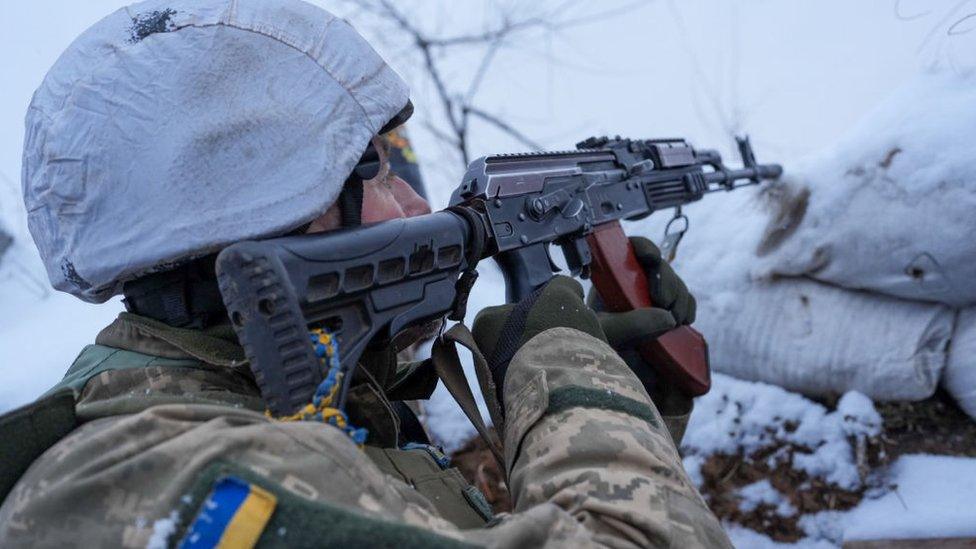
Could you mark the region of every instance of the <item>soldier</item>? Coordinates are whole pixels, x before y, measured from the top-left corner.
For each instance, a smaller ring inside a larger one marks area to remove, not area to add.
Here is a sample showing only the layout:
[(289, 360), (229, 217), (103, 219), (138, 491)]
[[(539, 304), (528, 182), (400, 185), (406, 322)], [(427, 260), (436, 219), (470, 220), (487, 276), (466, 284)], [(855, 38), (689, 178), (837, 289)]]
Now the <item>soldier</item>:
[(345, 22), (299, 0), (152, 0), (117, 11), (84, 32), (57, 61), (32, 99), (27, 118), (23, 178), (30, 228), (54, 287), (93, 303), (123, 293), (127, 309), (80, 354), (60, 384), (34, 403), (0, 418), (4, 449), (0, 461), (0, 536), (3, 546), (238, 547), (375, 545), (409, 547), (514, 546), (729, 546), (729, 541), (684, 472), (672, 438), (643, 384), (619, 356), (633, 343), (694, 319), (694, 300), (648, 241), (635, 242), (661, 308), (599, 317), (585, 304), (579, 283), (559, 277), (521, 304), (487, 308), (475, 319), (474, 340), (484, 350), (503, 344), (513, 351), (507, 363), (492, 371), (494, 388), (484, 395), (503, 411), (504, 464), (515, 512), (494, 517), (478, 491), (467, 484), (439, 450), (428, 444), (402, 400), (428, 395), (436, 378), (392, 359), (411, 337), (360, 366), (364, 378), (351, 391), (347, 408), (326, 421), (280, 421), (268, 416), (222, 306), (213, 271), (214, 253), (234, 241), (319, 231), (429, 212), (428, 204), (387, 168), (361, 186), (344, 184), (370, 140), (400, 125), (411, 112), (405, 84)]

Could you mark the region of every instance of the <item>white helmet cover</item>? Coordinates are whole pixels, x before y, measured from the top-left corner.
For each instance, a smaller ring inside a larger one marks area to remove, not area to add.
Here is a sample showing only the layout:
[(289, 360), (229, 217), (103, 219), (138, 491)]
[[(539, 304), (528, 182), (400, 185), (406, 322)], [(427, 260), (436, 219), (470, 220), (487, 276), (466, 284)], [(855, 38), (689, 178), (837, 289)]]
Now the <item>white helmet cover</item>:
[(35, 94), (27, 113), (22, 182), (30, 229), (53, 286), (90, 302), (102, 302), (121, 292), (122, 282), (216, 251), (233, 242), (282, 234), (320, 216), (334, 201), (370, 139), (409, 102), (406, 84), (345, 21), (300, 0), (152, 0), (123, 8), (100, 21), (75, 40), (54, 65)]

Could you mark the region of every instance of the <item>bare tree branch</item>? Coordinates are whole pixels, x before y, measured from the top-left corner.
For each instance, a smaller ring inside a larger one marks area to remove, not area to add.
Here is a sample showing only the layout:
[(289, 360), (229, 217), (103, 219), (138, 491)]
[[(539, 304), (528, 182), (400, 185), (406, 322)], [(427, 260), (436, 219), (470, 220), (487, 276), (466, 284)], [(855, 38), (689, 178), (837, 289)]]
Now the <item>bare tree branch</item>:
[(456, 149), (459, 144), (454, 136), (449, 135), (441, 130), (435, 125), (429, 121), (425, 121), (423, 126), (437, 138), (447, 144)]
[(957, 14), (970, 2), (967, 0), (962, 0), (953, 5), (953, 6), (939, 21), (936, 25), (933, 26), (920, 43), (917, 52), (922, 52), (938, 35), (942, 30), (952, 25), (952, 21), (958, 18)]
[(542, 146), (526, 136), (496, 116), (471, 106), (467, 106), (466, 112), (477, 117), (501, 130), (526, 146), (537, 151), (542, 150)]
[[(484, 85), (499, 52), (512, 47), (517, 36), (524, 40), (535, 32), (551, 37), (566, 29), (590, 24), (631, 11), (647, 3), (643, 0), (635, 0), (621, 5), (616, 3), (609, 8), (582, 13), (574, 7), (594, 5), (582, 0), (561, 0), (557, 2), (539, 2), (528, 5), (520, 4), (518, 10), (506, 10), (493, 4), (494, 11), (485, 17), (494, 21), (484, 31), (445, 35), (428, 22), (410, 18), (410, 10), (402, 11), (393, 0), (338, 0), (355, 5), (356, 13), (365, 13), (398, 31), (391, 34), (406, 35), (412, 43), (419, 67), (430, 83), (445, 120), (443, 124), (426, 121), (425, 128), (439, 141), (454, 149), (464, 166), (468, 165), (471, 122), (476, 120), (499, 130), (521, 144), (536, 150), (542, 149), (539, 143), (498, 115), (476, 104), (477, 93)], [(443, 64), (448, 52), (467, 49), (484, 48), (470, 77), (459, 82), (454, 78), (448, 78)]]
[(965, 34), (972, 31), (974, 29), (972, 27), (964, 29), (958, 29), (963, 23), (976, 17), (976, 13), (972, 13), (965, 16), (961, 18), (955, 22), (950, 26), (946, 32), (949, 36), (961, 34)]
[(484, 78), (501, 45), (501, 41), (494, 41), (488, 48), (481, 61), (469, 86), (464, 98), (465, 103), (470, 103), (479, 89)]

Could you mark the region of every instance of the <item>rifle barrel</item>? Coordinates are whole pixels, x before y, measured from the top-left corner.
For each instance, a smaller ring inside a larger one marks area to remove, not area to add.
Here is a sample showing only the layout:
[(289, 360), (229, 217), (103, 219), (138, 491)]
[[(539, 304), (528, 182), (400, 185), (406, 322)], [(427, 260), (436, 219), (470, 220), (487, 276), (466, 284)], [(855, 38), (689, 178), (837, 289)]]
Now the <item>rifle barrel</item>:
[(738, 169), (718, 170), (704, 174), (706, 182), (709, 184), (709, 192), (720, 189), (710, 187), (712, 184), (716, 184), (723, 188), (728, 189), (743, 185), (735, 185), (736, 181), (747, 180), (751, 181), (745, 185), (759, 183), (761, 180), (778, 178), (782, 173), (782, 167), (778, 164), (764, 164)]

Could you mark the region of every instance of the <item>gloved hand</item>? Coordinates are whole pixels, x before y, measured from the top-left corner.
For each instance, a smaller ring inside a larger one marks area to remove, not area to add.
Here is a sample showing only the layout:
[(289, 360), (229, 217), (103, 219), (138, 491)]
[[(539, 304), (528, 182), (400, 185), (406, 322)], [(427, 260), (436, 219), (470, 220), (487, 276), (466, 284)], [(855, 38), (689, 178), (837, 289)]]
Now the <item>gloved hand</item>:
[(656, 338), (674, 327), (694, 323), (696, 312), (696, 302), (681, 279), (663, 258), (657, 246), (647, 238), (631, 237), (630, 241), (638, 260), (647, 276), (650, 296), (653, 307), (617, 313), (606, 312), (595, 290), (591, 289), (587, 302), (598, 314), (599, 320), (609, 343), (627, 363), (642, 382), (667, 423), (676, 444), (679, 444), (692, 406), (692, 399), (671, 386), (657, 375), (653, 365), (645, 363), (638, 352), (638, 345), (644, 341)]
[[(658, 311), (659, 318), (648, 326), (646, 337), (655, 337), (678, 325), (686, 325), (694, 323), (696, 312), (696, 302), (686, 286), (667, 261), (662, 258), (660, 250), (654, 243), (644, 237), (629, 237), (635, 254), (647, 277), (650, 296), (653, 307), (645, 310)], [(642, 309), (623, 313), (602, 313), (601, 324), (608, 323), (603, 326), (612, 330), (605, 332), (613, 347), (615, 340), (621, 342), (634, 335), (634, 328), (627, 328), (626, 323), (614, 318), (624, 318), (618, 315), (629, 315)], [(604, 308), (595, 290), (591, 289), (586, 302), (597, 311), (603, 311)], [(663, 314), (665, 310), (672, 319), (671, 326), (664, 328), (667, 321)], [(654, 320), (649, 317), (645, 320)]]
[(496, 391), (497, 402), (502, 403), (503, 385), (509, 363), (517, 351), (528, 341), (543, 331), (558, 327), (574, 328), (607, 342), (596, 313), (584, 303), (582, 286), (574, 279), (563, 276), (556, 276), (551, 281), (516, 304), (509, 304), (485, 308), (477, 314), (473, 324), (472, 333), (479, 348), (484, 352)]

